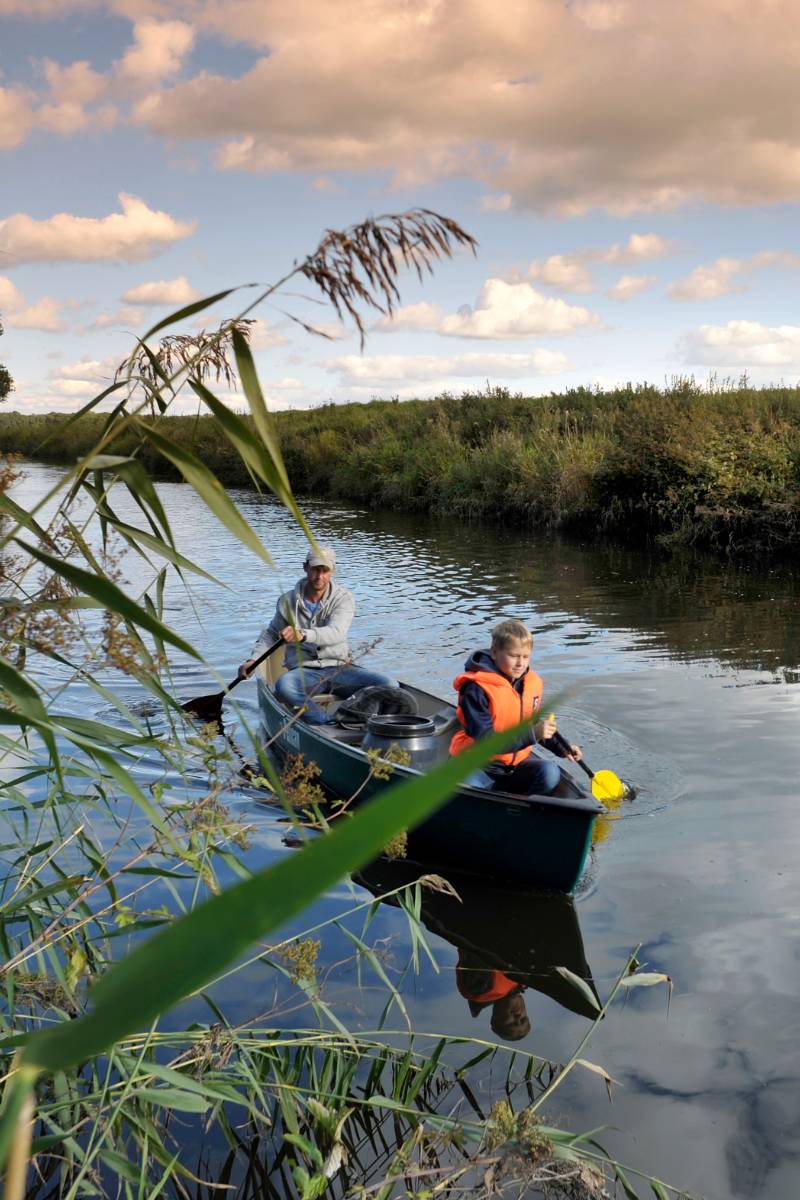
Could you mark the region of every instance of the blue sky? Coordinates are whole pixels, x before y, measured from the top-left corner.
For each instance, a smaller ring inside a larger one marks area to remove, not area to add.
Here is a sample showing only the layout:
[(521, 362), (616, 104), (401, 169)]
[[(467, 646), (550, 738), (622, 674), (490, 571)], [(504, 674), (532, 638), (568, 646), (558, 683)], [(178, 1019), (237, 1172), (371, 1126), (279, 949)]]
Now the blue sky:
[[(371, 319), (366, 348), (299, 287), (260, 313), (253, 340), (265, 390), (273, 407), (479, 389), (487, 382), (531, 394), (631, 380), (661, 382), (676, 374), (795, 384), (800, 373), (800, 324), (795, 297), (800, 276), (800, 103), (792, 38), (795, 8), (782, 0), (759, 6), (732, 0), (676, 0), (668, 6), (623, 0), (428, 0), (276, 3), (271, 0), (115, 0), (0, 0), (0, 312), (5, 328), (0, 355), (18, 382), (9, 406), (28, 411), (72, 410), (84, 403), (108, 380), (137, 337), (171, 308), (229, 285), (273, 280), (315, 247), (323, 230), (422, 205), (453, 217), (479, 241), (478, 253), (443, 263), (420, 285), (411, 274), (401, 280), (402, 303), (392, 323)], [(314, 339), (289, 320), (284, 311), (324, 324), (335, 340)], [(236, 300), (205, 319), (234, 316)]]

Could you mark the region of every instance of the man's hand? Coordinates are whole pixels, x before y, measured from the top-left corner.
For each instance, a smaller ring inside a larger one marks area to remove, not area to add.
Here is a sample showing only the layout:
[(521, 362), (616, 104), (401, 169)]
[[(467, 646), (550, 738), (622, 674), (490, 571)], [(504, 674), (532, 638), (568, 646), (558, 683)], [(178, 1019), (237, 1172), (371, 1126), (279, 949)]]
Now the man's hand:
[(305, 638), (303, 631), (291, 625), (287, 625), (280, 632), (281, 639), (288, 644), (299, 643), (306, 639)]
[(238, 677), (245, 679), (249, 678), (252, 671), (257, 660), (256, 658), (250, 658), (241, 664), (238, 669)]

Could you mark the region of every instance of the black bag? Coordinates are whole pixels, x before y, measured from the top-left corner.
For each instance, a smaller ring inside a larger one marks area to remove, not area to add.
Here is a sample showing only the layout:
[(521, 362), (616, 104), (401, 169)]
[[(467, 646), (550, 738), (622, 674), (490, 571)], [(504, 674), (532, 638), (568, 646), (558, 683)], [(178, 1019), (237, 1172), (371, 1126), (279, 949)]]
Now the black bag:
[(371, 685), (360, 689), (341, 703), (336, 710), (336, 718), (340, 724), (350, 727), (364, 727), (371, 716), (393, 714), (409, 716), (417, 716), (419, 709), (415, 697), (401, 688), (384, 685)]

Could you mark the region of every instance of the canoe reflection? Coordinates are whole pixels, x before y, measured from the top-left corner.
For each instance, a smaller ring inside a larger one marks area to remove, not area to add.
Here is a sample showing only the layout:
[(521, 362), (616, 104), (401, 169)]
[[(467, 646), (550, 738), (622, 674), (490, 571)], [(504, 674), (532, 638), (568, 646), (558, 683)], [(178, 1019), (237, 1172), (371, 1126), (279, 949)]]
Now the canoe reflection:
[[(576, 986), (557, 971), (562, 966), (586, 982), (592, 993), (597, 994), (585, 956), (579, 923), (573, 901), (569, 896), (503, 890), (483, 885), (474, 878), (449, 875), (448, 880), (460, 898), (424, 886), (420, 888), (420, 918), (425, 927), (457, 948), (456, 987), (474, 1018), (488, 1010), (491, 1030), (503, 1040), (517, 1041), (531, 1030), (524, 995), (528, 989), (540, 992), (577, 1015), (594, 1018), (597, 1011)], [(397, 896), (385, 894), (415, 882), (424, 872), (418, 865), (380, 860), (353, 877), (377, 897), (397, 906)]]

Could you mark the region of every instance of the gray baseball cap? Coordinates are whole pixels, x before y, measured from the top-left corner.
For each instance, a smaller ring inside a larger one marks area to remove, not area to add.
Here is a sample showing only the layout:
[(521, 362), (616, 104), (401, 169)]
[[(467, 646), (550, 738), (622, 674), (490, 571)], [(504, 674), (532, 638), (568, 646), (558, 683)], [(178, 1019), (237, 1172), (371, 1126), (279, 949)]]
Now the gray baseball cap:
[(312, 547), (307, 553), (304, 561), (306, 567), (327, 567), (334, 572), (336, 565), (336, 559), (335, 552), (329, 547), (320, 546), (316, 551)]

